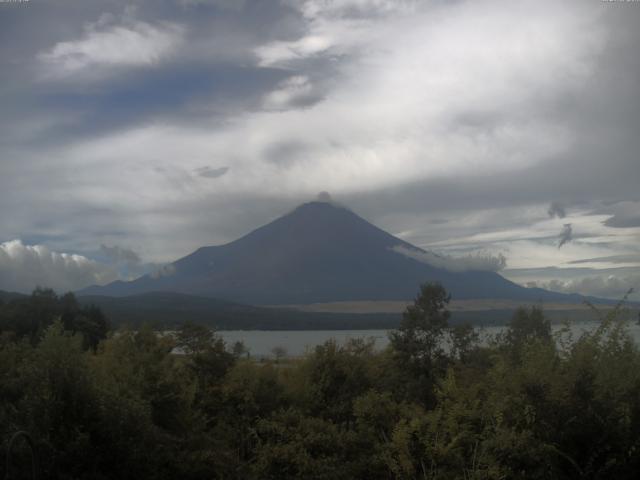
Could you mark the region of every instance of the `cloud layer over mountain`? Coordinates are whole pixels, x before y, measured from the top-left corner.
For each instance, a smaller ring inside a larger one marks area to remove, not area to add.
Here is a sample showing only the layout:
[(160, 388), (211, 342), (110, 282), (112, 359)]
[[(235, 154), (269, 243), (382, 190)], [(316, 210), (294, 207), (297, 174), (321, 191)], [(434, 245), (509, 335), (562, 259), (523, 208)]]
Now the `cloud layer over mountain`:
[(54, 288), (61, 292), (72, 291), (91, 284), (100, 284), (112, 281), (117, 278), (117, 273), (114, 269), (80, 255), (54, 252), (41, 245), (25, 245), (19, 240), (0, 243), (0, 290), (11, 291), (29, 292), (37, 286)]
[(444, 269), (452, 272), (481, 271), (499, 272), (506, 267), (506, 258), (500, 254), (496, 256), (479, 253), (460, 257), (456, 257), (437, 255), (431, 252), (415, 250), (400, 245), (393, 248), (396, 252), (434, 267)]

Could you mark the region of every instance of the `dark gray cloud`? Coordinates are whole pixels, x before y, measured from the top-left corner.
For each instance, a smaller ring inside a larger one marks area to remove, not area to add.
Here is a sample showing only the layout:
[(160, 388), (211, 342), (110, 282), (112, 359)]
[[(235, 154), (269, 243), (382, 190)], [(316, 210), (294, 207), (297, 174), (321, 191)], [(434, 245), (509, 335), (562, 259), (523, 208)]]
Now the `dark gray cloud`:
[[(350, 202), (360, 210), (378, 215), (408, 212), (420, 212), (430, 205), (440, 211), (465, 211), (510, 206), (545, 205), (549, 197), (556, 196), (558, 191), (562, 191), (564, 203), (589, 205), (626, 200), (640, 200), (636, 179), (638, 166), (628, 162), (621, 162), (612, 169), (598, 159), (582, 161), (582, 168), (589, 170), (580, 170), (580, 162), (569, 159), (559, 164), (557, 159), (549, 159), (532, 166), (501, 173), (499, 176), (481, 173), (423, 179), (377, 189), (346, 194), (346, 203)], [(556, 174), (549, 176), (549, 170), (554, 170)]]
[(218, 178), (224, 175), (229, 171), (229, 167), (226, 166), (215, 168), (207, 166), (205, 167), (196, 168), (195, 173), (200, 176), (207, 178)]
[(557, 202), (552, 202), (549, 207), (548, 211), (548, 215), (552, 218), (556, 217), (559, 218), (563, 218), (566, 216), (566, 212), (564, 206)]
[(640, 202), (633, 198), (628, 198), (613, 202), (603, 202), (601, 207), (594, 209), (593, 215), (605, 215), (609, 217), (602, 222), (607, 227), (622, 229), (640, 227)]
[(158, 278), (170, 276), (175, 273), (175, 267), (171, 264), (167, 264), (165, 265), (161, 265), (152, 270), (150, 274), (152, 278)]
[(568, 223), (569, 224), (564, 224), (561, 232), (559, 236), (558, 248), (560, 248), (564, 245), (569, 242), (573, 239), (573, 233), (572, 224)]
[(329, 192), (325, 191), (323, 191), (318, 193), (317, 197), (317, 201), (322, 202), (331, 203), (333, 200)]
[(605, 226), (616, 228), (629, 228), (640, 227), (640, 216), (632, 217), (627, 217), (615, 215), (603, 222)]
[(110, 261), (117, 264), (121, 264), (131, 268), (139, 266), (141, 263), (141, 259), (137, 253), (130, 249), (121, 247), (117, 245), (109, 246), (102, 244), (100, 246), (100, 252)]
[(305, 152), (311, 148), (311, 146), (299, 141), (287, 141), (281, 142), (279, 141), (267, 146), (263, 153), (265, 160), (281, 167), (287, 168), (299, 162), (304, 162)]

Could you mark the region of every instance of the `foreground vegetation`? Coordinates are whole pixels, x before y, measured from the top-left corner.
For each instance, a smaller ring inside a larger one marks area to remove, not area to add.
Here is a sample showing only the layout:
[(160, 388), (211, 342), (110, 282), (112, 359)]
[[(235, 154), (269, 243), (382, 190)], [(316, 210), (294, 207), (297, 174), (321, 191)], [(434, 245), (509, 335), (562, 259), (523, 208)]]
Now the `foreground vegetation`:
[(635, 478), (640, 468), (640, 353), (617, 318), (618, 308), (601, 317), (598, 329), (573, 339), (565, 332), (555, 337), (540, 308), (518, 309), (504, 334), (481, 346), (470, 326), (450, 327), (446, 293), (439, 285), (424, 285), (414, 305), (408, 308), (387, 349), (378, 353), (367, 339), (341, 345), (328, 341), (304, 358), (283, 364), (248, 360), (241, 345), (228, 346), (207, 328), (185, 324), (176, 337), (159, 336), (150, 328), (109, 332), (107, 321), (97, 308), (79, 307), (72, 296), (57, 297), (51, 291), (36, 291), (30, 299), (0, 306), (0, 432), (4, 448), (10, 434), (21, 429), (30, 433), (40, 458), (42, 478), (139, 479), (364, 479)]

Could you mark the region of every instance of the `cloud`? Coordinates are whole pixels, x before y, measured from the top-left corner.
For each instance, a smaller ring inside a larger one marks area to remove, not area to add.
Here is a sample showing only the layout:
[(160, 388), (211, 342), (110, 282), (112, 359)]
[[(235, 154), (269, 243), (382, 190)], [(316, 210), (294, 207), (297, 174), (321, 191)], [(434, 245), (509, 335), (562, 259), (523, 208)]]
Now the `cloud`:
[(275, 41), (259, 47), (254, 50), (259, 60), (259, 65), (262, 67), (285, 66), (292, 61), (306, 59), (324, 52), (331, 47), (332, 43), (328, 37), (319, 35), (309, 35), (294, 41)]
[(572, 225), (573, 224), (569, 223), (563, 225), (563, 228), (559, 236), (559, 239), (558, 248), (560, 248), (567, 243), (571, 241), (573, 237), (572, 229)]
[(566, 212), (564, 206), (561, 204), (557, 202), (552, 202), (549, 207), (548, 209), (548, 213), (549, 217), (553, 218), (555, 217), (559, 218), (563, 218), (566, 216)]
[[(196, 168), (205, 156), (228, 159), (234, 173), (223, 188), (245, 194), (258, 190), (272, 196), (306, 197), (331, 184), (331, 191), (343, 193), (370, 192), (427, 179), (442, 181), (465, 173), (476, 177), (490, 173), (493, 179), (505, 172), (519, 171), (550, 156), (563, 155), (571, 142), (563, 120), (556, 121), (540, 106), (553, 104), (558, 96), (572, 88), (576, 75), (579, 82), (590, 73), (591, 36), (586, 40), (566, 16), (562, 17), (580, 41), (570, 43), (579, 57), (586, 56), (584, 69), (566, 61), (565, 23), (556, 20), (540, 31), (523, 34), (519, 27), (508, 26), (505, 34), (510, 40), (496, 39), (494, 34), (509, 18), (482, 16), (482, 29), (469, 28), (477, 9), (465, 4), (448, 16), (437, 10), (444, 23), (437, 22), (425, 11), (413, 16), (399, 14), (390, 19), (375, 18), (359, 21), (354, 34), (349, 27), (351, 20), (318, 14), (310, 28), (330, 30), (348, 56), (322, 58), (333, 66), (311, 60), (263, 96), (263, 111), (247, 110), (222, 122), (217, 118), (197, 124), (156, 122), (80, 142), (72, 147), (70, 163), (81, 163), (82, 156), (106, 170), (112, 170), (114, 161), (129, 165), (145, 163), (159, 165), (172, 162), (190, 152), (185, 168)], [(268, 156), (269, 146), (297, 141), (315, 147), (305, 152), (305, 164), (275, 165)], [(456, 120), (470, 111), (471, 105), (476, 112), (492, 112), (493, 124), (469, 131)], [(317, 82), (329, 91), (311, 108), (302, 108), (314, 95)], [(544, 40), (542, 51), (524, 63), (522, 52), (539, 49), (536, 39)], [(543, 102), (535, 92), (544, 90), (554, 84), (554, 95)], [(131, 177), (144, 183), (142, 175)], [(474, 45), (477, 51), (469, 51), (468, 45)], [(155, 189), (151, 181), (144, 188)], [(515, 113), (529, 109), (531, 114)]]
[(602, 263), (613, 264), (640, 264), (640, 254), (627, 254), (625, 255), (616, 255), (600, 257), (592, 258), (587, 258), (566, 262), (569, 264)]
[(396, 16), (408, 16), (419, 11), (414, 0), (353, 0), (325, 1), (308, 0), (300, 2), (292, 2), (292, 6), (300, 12), (306, 25), (306, 32), (295, 40), (273, 40), (255, 48), (254, 52), (258, 59), (258, 66), (265, 67), (292, 68), (297, 64), (325, 57), (335, 58), (351, 55), (371, 38), (371, 29), (379, 28), (381, 23), (394, 20)]
[(151, 278), (157, 279), (162, 277), (166, 277), (175, 274), (176, 270), (175, 266), (172, 264), (161, 265), (156, 267), (150, 274)]
[[(637, 199), (640, 58), (637, 54), (639, 8), (610, 8), (597, 2), (556, 2), (552, 15), (544, 2), (436, 2), (356, 0), (276, 2), (244, 1), (242, 13), (197, 1), (187, 8), (174, 2), (137, 2), (137, 12), (98, 19), (107, 7), (121, 13), (123, 2), (44, 5), (25, 16), (0, 15), (0, 28), (13, 42), (0, 53), (4, 69), (0, 72), (2, 109), (0, 201), (9, 212), (0, 224), (0, 238), (45, 242), (54, 250), (89, 252), (101, 243), (144, 246), (145, 259), (159, 263), (175, 259), (202, 245), (228, 242), (327, 188), (360, 214), (387, 230), (409, 232), (404, 239), (427, 249), (457, 253), (444, 246), (508, 251), (510, 265), (558, 265), (575, 259), (620, 254), (639, 243), (632, 228), (611, 228), (632, 215), (608, 204), (606, 216), (584, 213), (600, 203)], [(591, 237), (573, 239), (572, 248), (556, 248), (560, 223), (546, 217), (549, 200), (571, 207), (572, 228)], [(198, 181), (196, 170), (213, 159), (222, 163), (210, 166), (212, 174), (222, 165), (230, 167), (220, 182)], [(62, 78), (65, 82), (33, 82), (38, 68)], [(104, 82), (81, 89), (70, 79), (95, 76)], [(436, 226), (428, 221), (444, 218), (450, 222)]]
[(284, 168), (288, 168), (303, 160), (308, 150), (313, 148), (311, 145), (297, 141), (293, 140), (282, 142), (277, 141), (267, 146), (263, 152), (264, 159), (269, 162)]
[(262, 105), (265, 110), (279, 111), (284, 110), (307, 107), (319, 101), (322, 97), (315, 89), (308, 77), (301, 75), (296, 75), (288, 78), (278, 84), (276, 90), (270, 92), (264, 96)]
[(138, 254), (132, 250), (115, 245), (111, 247), (101, 244), (100, 247), (100, 252), (104, 255), (111, 261), (119, 265), (123, 265), (130, 269), (138, 266), (141, 264), (141, 260)]
[(318, 202), (331, 203), (333, 200), (330, 194), (326, 191), (323, 191), (318, 193), (317, 197), (316, 197)]
[(59, 42), (49, 49), (38, 54), (38, 59), (47, 69), (47, 75), (55, 77), (67, 77), (97, 67), (124, 67), (147, 66), (155, 64), (175, 50), (182, 41), (185, 30), (182, 26), (168, 22), (162, 22), (155, 25), (134, 18), (131, 10), (127, 10), (123, 16), (118, 18), (110, 14), (103, 14), (96, 22), (88, 23), (85, 27), (84, 35), (76, 40)]
[(300, 3), (300, 7), (305, 17), (312, 19), (320, 17), (343, 18), (365, 18), (385, 16), (398, 12), (412, 13), (416, 10), (416, 0), (334, 0), (330, 1), (322, 0), (306, 0)]
[(615, 215), (603, 222), (605, 226), (616, 228), (631, 228), (640, 227), (640, 216), (634, 217), (623, 217)]
[(55, 252), (42, 245), (25, 245), (19, 240), (13, 240), (0, 244), (0, 289), (27, 293), (33, 290), (36, 286), (49, 287), (59, 291), (70, 291), (96, 284), (105, 284), (117, 279), (117, 274), (113, 268), (79, 255)]
[(240, 11), (245, 7), (246, 0), (179, 0), (179, 3), (185, 7), (185, 8), (201, 6), (202, 5), (212, 5), (219, 8), (224, 9), (235, 10)]
[(626, 199), (623, 201), (618, 201), (606, 203), (595, 211), (595, 213), (600, 214), (600, 213), (610, 215), (602, 222), (605, 226), (618, 229), (630, 229), (640, 227), (640, 201), (637, 199)]
[(229, 167), (225, 166), (216, 168), (206, 166), (204, 167), (197, 168), (193, 171), (199, 176), (207, 178), (218, 178), (224, 175), (229, 171)]
[(436, 268), (444, 269), (453, 272), (476, 271), (485, 271), (498, 272), (506, 267), (506, 258), (501, 254), (496, 256), (482, 253), (468, 255), (457, 257), (439, 255), (432, 252), (409, 248), (403, 245), (399, 245), (392, 248), (393, 251)]
[(608, 275), (591, 276), (566, 280), (553, 280), (545, 282), (533, 282), (532, 286), (536, 286), (550, 290), (565, 293), (578, 293), (584, 295), (588, 295), (606, 297), (621, 298), (632, 288), (637, 292), (640, 285), (640, 274), (624, 276)]

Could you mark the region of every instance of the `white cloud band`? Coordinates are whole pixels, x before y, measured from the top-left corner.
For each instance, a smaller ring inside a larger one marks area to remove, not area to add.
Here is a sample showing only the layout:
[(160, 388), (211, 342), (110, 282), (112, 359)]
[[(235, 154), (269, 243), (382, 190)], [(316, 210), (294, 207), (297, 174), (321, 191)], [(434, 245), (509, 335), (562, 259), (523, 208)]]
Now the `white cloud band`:
[(118, 278), (115, 270), (106, 265), (93, 261), (81, 255), (53, 252), (43, 245), (25, 245), (19, 240), (13, 240), (0, 244), (0, 289), (10, 291), (29, 292), (37, 286), (49, 287), (61, 292), (74, 290), (94, 284), (105, 284)]
[(123, 18), (116, 22), (112, 16), (102, 16), (97, 22), (88, 24), (85, 28), (85, 33), (80, 39), (60, 42), (47, 51), (41, 52), (37, 58), (47, 67), (47, 76), (64, 77), (97, 66), (123, 66), (128, 67), (150, 65), (156, 63), (173, 51), (182, 40), (184, 33), (184, 28), (176, 24), (165, 22), (155, 25), (133, 19), (128, 13)]
[(506, 258), (501, 254), (495, 256), (487, 254), (482, 254), (468, 255), (460, 257), (442, 256), (431, 252), (408, 248), (401, 245), (399, 245), (392, 248), (393, 251), (436, 268), (444, 269), (453, 272), (476, 271), (487, 271), (496, 272), (505, 268), (506, 264)]

